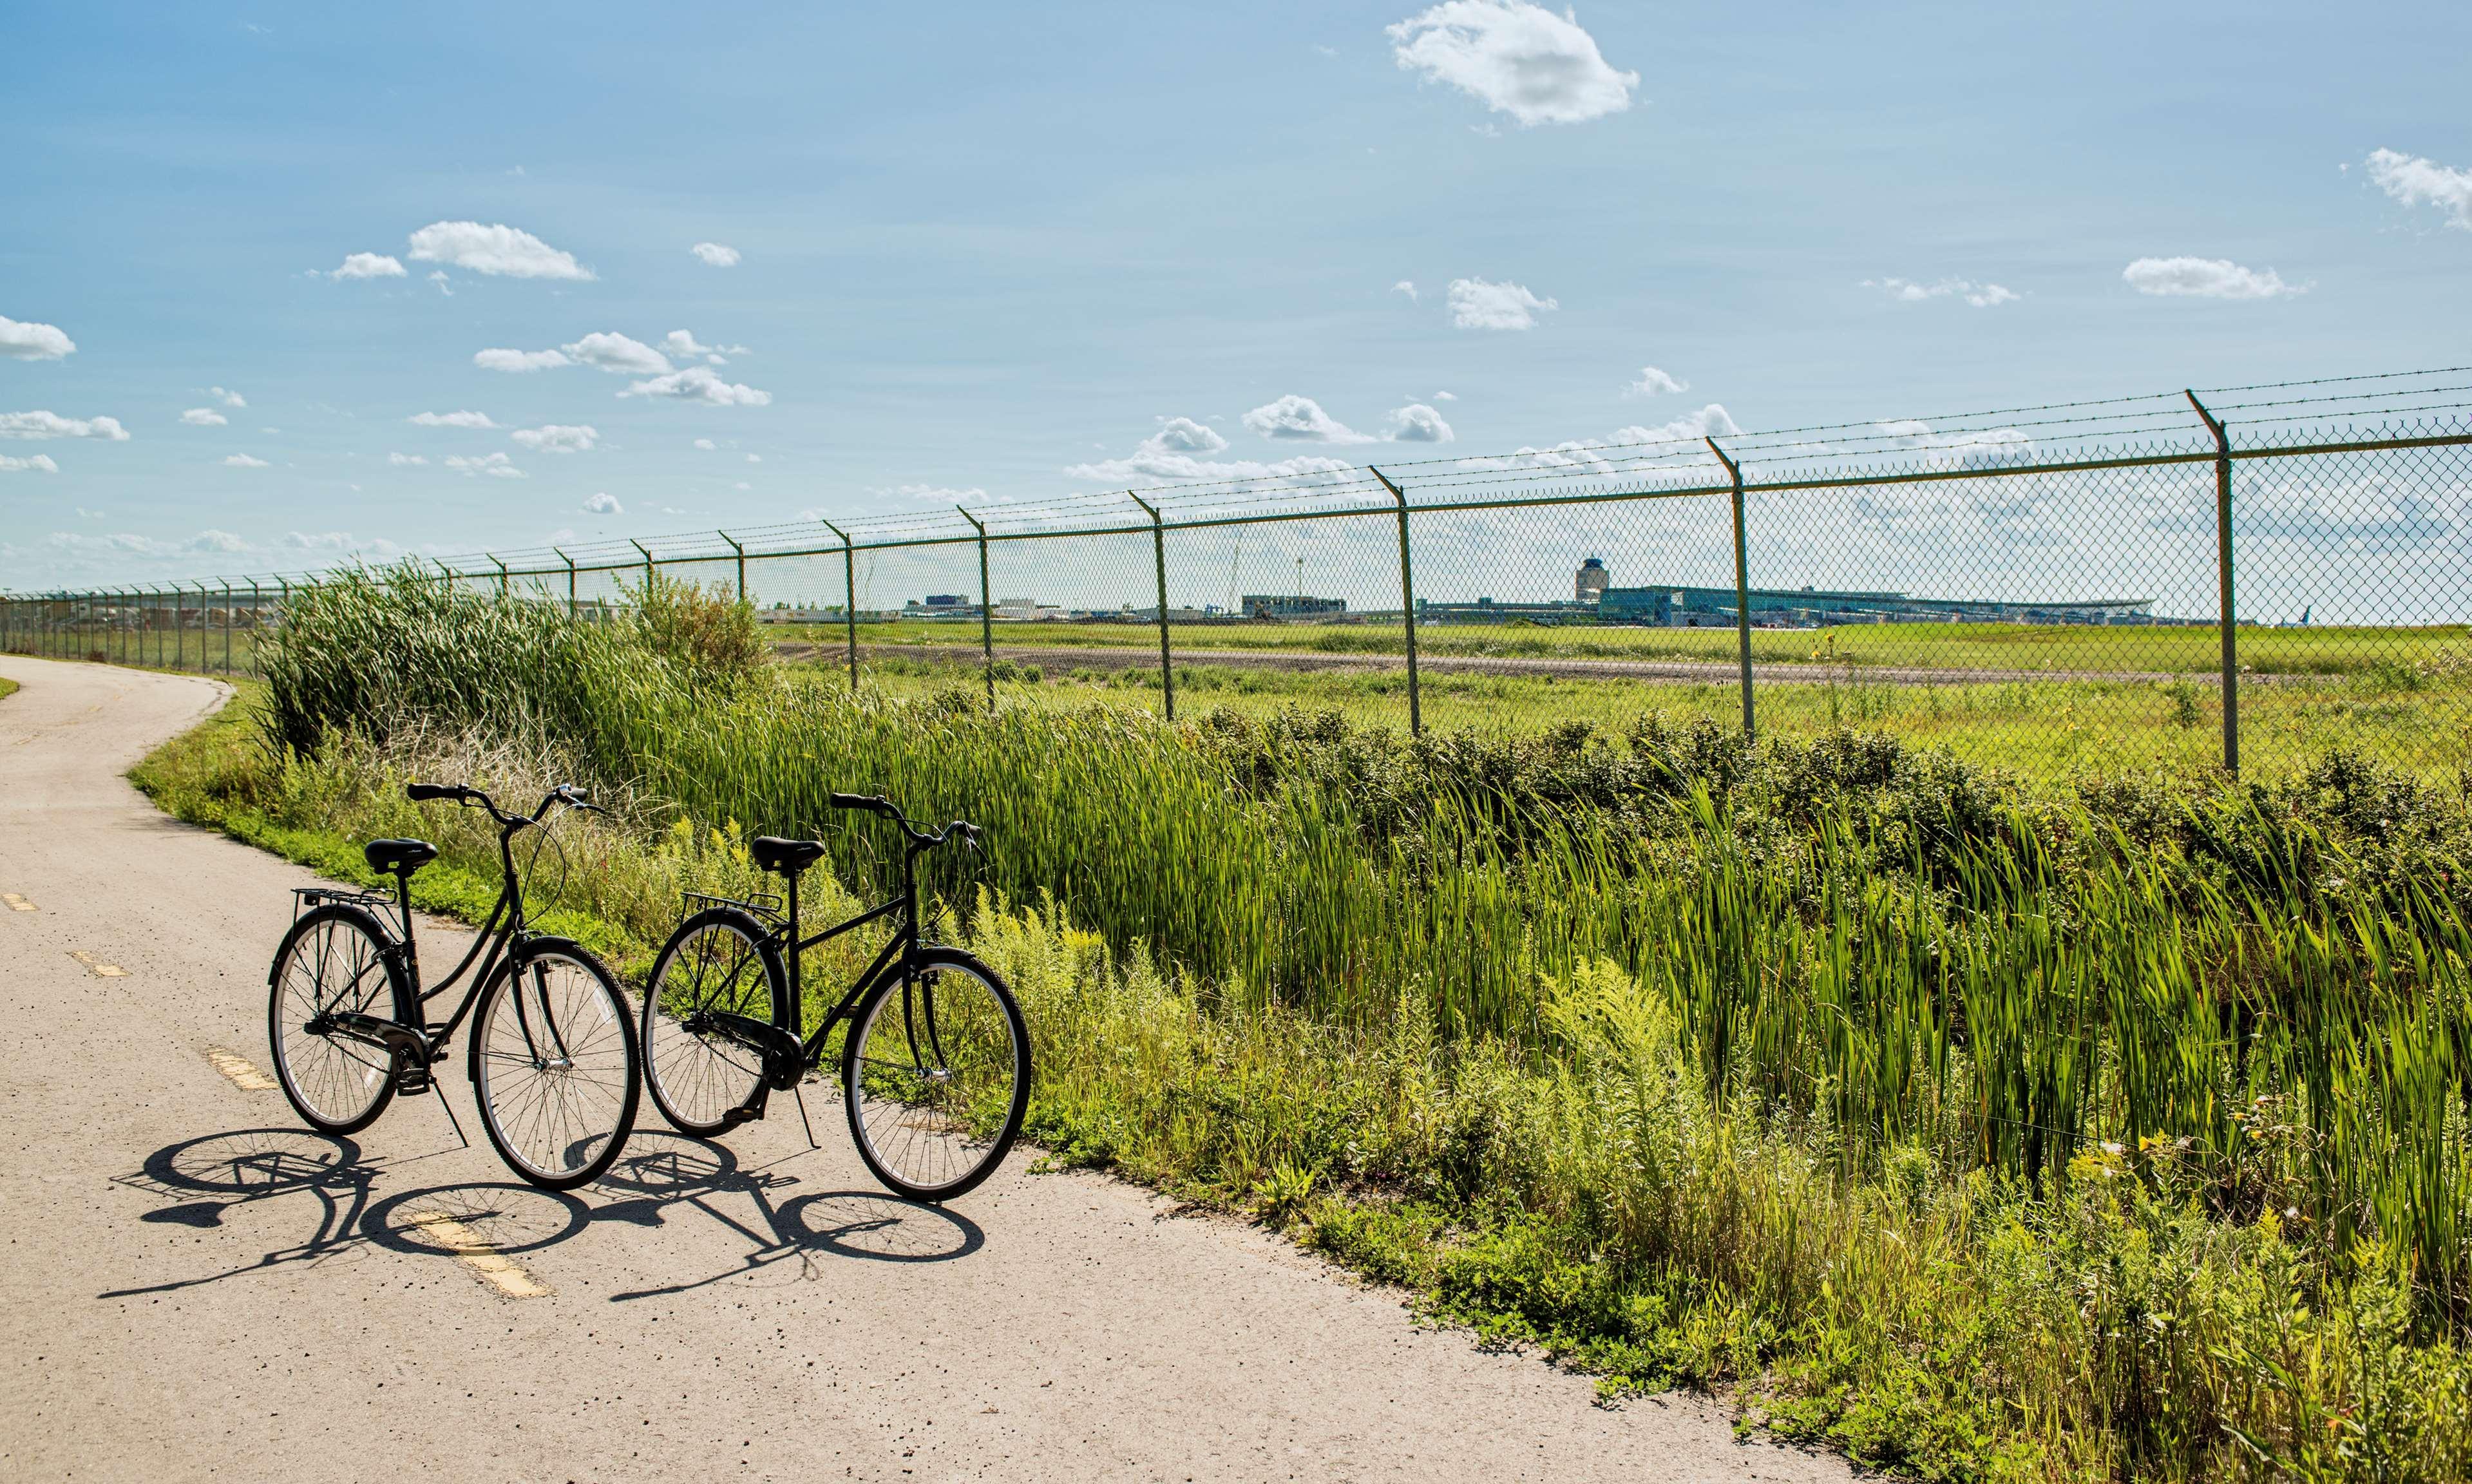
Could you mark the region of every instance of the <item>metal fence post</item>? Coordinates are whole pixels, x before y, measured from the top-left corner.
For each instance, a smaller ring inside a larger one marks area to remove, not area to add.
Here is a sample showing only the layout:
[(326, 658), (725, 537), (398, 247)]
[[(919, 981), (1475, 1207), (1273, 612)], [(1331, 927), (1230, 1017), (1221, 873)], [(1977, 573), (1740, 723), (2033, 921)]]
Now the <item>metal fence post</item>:
[(1413, 736), (1422, 736), (1421, 708), (1411, 550), (1409, 512), (1403, 490), (1381, 471), (1368, 466), (1368, 470), (1393, 494), (1397, 507), (1397, 530), (1403, 611), (1403, 628), (1408, 681), (1411, 729)]
[(718, 531), (720, 538), (732, 548), (736, 558), (736, 597), (743, 602), (750, 602), (747, 587), (746, 556), (743, 546), (724, 531)]
[(560, 549), (553, 546), (552, 551), (565, 563), (569, 579), (569, 591), (567, 605), (570, 623), (576, 618), (578, 610), (577, 572), (575, 561)]
[(500, 577), (500, 595), (502, 602), (510, 596), (510, 582), (508, 569), (504, 562), (494, 555), (490, 555), (489, 559), (498, 569)]
[(1165, 719), (1172, 723), (1175, 719), (1175, 703), (1166, 575), (1164, 562), (1164, 528), (1160, 512), (1129, 490), (1127, 494), (1151, 517), (1153, 525), (1156, 586), (1157, 619)]
[(254, 676), (262, 676), (262, 652), (263, 608), (260, 584), (253, 579), (250, 586), (252, 603), (250, 629), (251, 639), (251, 662), (250, 673)]
[(2221, 634), (2221, 682), (2222, 711), (2222, 758), (2225, 771), (2236, 776), (2239, 770), (2237, 639), (2236, 635), (2231, 458), (2226, 427), (2189, 390), (2183, 394), (2206, 425), (2217, 445), (2216, 471), (2219, 576), (2219, 620)]
[(630, 539), (630, 544), (634, 546), (644, 558), (645, 580), (644, 593), (646, 602), (650, 601), (655, 574), (654, 562), (652, 553), (639, 541)]
[(232, 586), (227, 582), (224, 588), (225, 599), (223, 630), (224, 635), (224, 652), (223, 670), (229, 674), (232, 669)]
[(983, 643), (983, 664), (990, 712), (995, 706), (995, 697), (992, 654), (991, 607), (987, 539), (985, 524), (965, 509), (956, 506), (976, 530), (982, 590), (981, 611)]
[(855, 630), (856, 620), (853, 548), (848, 536), (829, 521), (820, 521), (842, 540), (844, 559), (845, 596), (844, 610), (847, 659), (851, 689), (854, 695), (859, 685), (858, 652)]
[(1740, 467), (1711, 439), (1702, 439), (1730, 474), (1738, 621), (1739, 661), (1744, 734), (1747, 740), (1755, 736), (1755, 728), (1747, 573), (1744, 486)]

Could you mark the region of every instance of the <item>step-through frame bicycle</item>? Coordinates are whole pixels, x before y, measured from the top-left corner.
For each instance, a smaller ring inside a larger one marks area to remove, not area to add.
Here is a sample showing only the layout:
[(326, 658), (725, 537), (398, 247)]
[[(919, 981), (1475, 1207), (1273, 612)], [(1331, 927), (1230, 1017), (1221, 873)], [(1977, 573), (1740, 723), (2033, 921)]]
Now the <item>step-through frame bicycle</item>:
[[(396, 1094), (416, 1095), (436, 1089), (433, 1069), (468, 1016), (466, 1070), (486, 1133), (504, 1161), (527, 1182), (551, 1190), (574, 1188), (599, 1177), (623, 1148), (636, 1114), (639, 1056), (630, 1008), (611, 972), (579, 943), (532, 929), (512, 842), (522, 830), (548, 827), (554, 808), (591, 808), (583, 790), (559, 784), (529, 816), (506, 812), (479, 788), (413, 782), (406, 793), (415, 802), (446, 802), (485, 810), (498, 827), (500, 896), (460, 964), (437, 985), (423, 985), (418, 960), (409, 879), (439, 853), (429, 842), (412, 839), (376, 839), (363, 849), (372, 870), (394, 878), (393, 894), (329, 887), (297, 888), (295, 917), (269, 970), (269, 1038), (278, 1082), (294, 1110), (312, 1127), (331, 1135), (350, 1135), (376, 1120)], [(463, 999), (441, 1023), (429, 1020), (427, 1005), (467, 980)], [(578, 1093), (553, 1106), (558, 1088), (577, 1089)]]
[[(1010, 989), (993, 969), (964, 950), (921, 939), (915, 868), (921, 856), (952, 841), (977, 850), (983, 832), (967, 821), (923, 830), (883, 797), (834, 793), (832, 807), (878, 815), (903, 834), (898, 895), (818, 932), (801, 933), (799, 874), (826, 854), (823, 841), (764, 836), (749, 842), (753, 863), (786, 878), (781, 898), (741, 899), (688, 894), (705, 905), (686, 916), (662, 949), (644, 995), (640, 1032), (647, 1084), (656, 1108), (681, 1133), (709, 1138), (764, 1116), (772, 1092), (793, 1091), (823, 1063), (835, 1029), (844, 1028), (841, 1075), (853, 1141), (871, 1173), (890, 1189), (910, 1199), (939, 1203), (968, 1192), (994, 1171), (1017, 1136), (1027, 1108), (1032, 1061), (1027, 1026)], [(886, 919), (894, 929), (874, 957), (810, 1031), (804, 1025), (803, 958), (810, 949)], [(983, 1090), (1006, 1102), (999, 1126), (964, 1128), (952, 1111)], [(899, 1039), (885, 1035), (891, 1056), (868, 1054), (897, 994), (901, 1018)]]

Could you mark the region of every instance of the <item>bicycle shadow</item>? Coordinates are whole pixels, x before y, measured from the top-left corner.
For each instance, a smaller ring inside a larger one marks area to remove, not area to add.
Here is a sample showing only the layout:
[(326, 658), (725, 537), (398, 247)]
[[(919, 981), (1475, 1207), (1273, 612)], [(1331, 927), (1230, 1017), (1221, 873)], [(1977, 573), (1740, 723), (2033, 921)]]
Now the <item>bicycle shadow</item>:
[(448, 1230), (506, 1253), (532, 1251), (566, 1240), (589, 1224), (591, 1209), (570, 1195), (512, 1183), (437, 1185), (409, 1189), (373, 1200), (373, 1188), (382, 1171), (413, 1161), (367, 1161), (353, 1140), (298, 1128), (252, 1128), (180, 1139), (149, 1155), (137, 1174), (114, 1177), (114, 1182), (171, 1201), (138, 1215), (139, 1221), (204, 1229), (222, 1227), (229, 1214), (243, 1207), (301, 1196), (315, 1201), (315, 1230), (301, 1242), (263, 1253), (254, 1260), (215, 1272), (102, 1292), (104, 1299), (178, 1291), (293, 1264), (321, 1265), (376, 1247), (416, 1255), (461, 1256), (436, 1234)]
[[(679, 1283), (612, 1294), (613, 1304), (687, 1292), (795, 1258), (804, 1281), (826, 1276), (819, 1261), (830, 1257), (902, 1264), (949, 1262), (967, 1257), (985, 1247), (985, 1232), (967, 1217), (944, 1208), (909, 1202), (879, 1192), (853, 1190), (814, 1191), (779, 1201), (779, 1193), (800, 1182), (770, 1165), (744, 1169), (727, 1146), (657, 1131), (638, 1131), (625, 1152), (599, 1183), (599, 1187), (634, 1194), (596, 1209), (593, 1219), (660, 1226), (683, 1209), (698, 1211), (744, 1238), (749, 1247), (737, 1267)], [(751, 1205), (751, 1216), (728, 1209)]]

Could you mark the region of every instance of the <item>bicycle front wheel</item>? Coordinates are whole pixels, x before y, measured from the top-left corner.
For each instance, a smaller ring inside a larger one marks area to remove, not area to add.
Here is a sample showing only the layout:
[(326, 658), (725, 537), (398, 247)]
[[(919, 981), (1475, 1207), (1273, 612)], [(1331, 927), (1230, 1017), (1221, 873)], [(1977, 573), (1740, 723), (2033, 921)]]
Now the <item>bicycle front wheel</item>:
[(630, 1016), (612, 976), (589, 952), (566, 940), (537, 940), (493, 975), (476, 1010), (469, 1047), (469, 1069), (485, 1130), (502, 1158), (522, 1179), (547, 1189), (569, 1189), (597, 1179), (619, 1154), (632, 1127), (637, 1102), (637, 1052)]
[(844, 1047), (844, 1080), (849, 1126), (863, 1161), (885, 1186), (912, 1200), (939, 1202), (967, 1193), (995, 1170), (1016, 1137), (1025, 1113), (1032, 1074), (1027, 1027), (1012, 995), (994, 971), (968, 954), (939, 948), (924, 951), (915, 973), (886, 982), (861, 1006)]

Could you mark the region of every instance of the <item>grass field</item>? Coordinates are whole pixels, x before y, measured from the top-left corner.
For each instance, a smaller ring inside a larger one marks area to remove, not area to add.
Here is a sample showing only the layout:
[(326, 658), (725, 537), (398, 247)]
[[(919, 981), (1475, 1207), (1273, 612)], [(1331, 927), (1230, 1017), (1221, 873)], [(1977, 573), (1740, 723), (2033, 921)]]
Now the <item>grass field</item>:
[[(1818, 662), (1861, 669), (1890, 666), (2038, 672), (2123, 672), (2203, 676), (2220, 671), (2220, 640), (2217, 629), (1968, 624), (1893, 624), (1752, 632), (1753, 662)], [(2351, 676), (2381, 669), (2472, 672), (2472, 628), (2449, 625), (2411, 628), (2241, 628), (2237, 632), (2240, 663), (2253, 675)], [(1420, 654), (1491, 658), (1734, 661), (1739, 638), (1732, 629), (1424, 624), (1416, 634)], [(1170, 625), (1173, 650), (1404, 656), (1404, 637), (1396, 624), (1231, 624)], [(992, 626), (998, 647), (1156, 649), (1156, 627), (1135, 623), (1007, 623)], [(981, 636), (977, 623), (903, 621), (858, 626), (860, 644), (977, 651)], [(846, 638), (840, 626), (764, 626), (768, 638), (839, 648)]]
[[(2059, 783), (2085, 772), (2128, 769), (2207, 770), (2221, 765), (2221, 708), (2217, 686), (2197, 682), (2026, 680), (1974, 684), (1903, 684), (1867, 678), (1858, 669), (1838, 682), (1764, 682), (1754, 692), (1761, 733), (1810, 738), (1844, 725), (1874, 729), (2043, 781)], [(2368, 669), (2344, 676), (2288, 680), (2244, 688), (2241, 717), (2246, 766), (2270, 771), (2299, 766), (2331, 747), (2343, 747), (2433, 778), (2451, 778), (2472, 753), (2472, 677)], [(1428, 730), (1536, 731), (1583, 720), (1604, 735), (1620, 736), (1647, 712), (1741, 725), (1740, 692), (1734, 684), (1428, 671), (1420, 679), (1420, 705)], [(1257, 717), (1292, 707), (1334, 710), (1356, 724), (1407, 727), (1407, 688), (1402, 671), (1316, 671), (1190, 663), (1177, 668), (1179, 714), (1190, 719), (1223, 707)], [(1099, 703), (1158, 712), (1163, 699), (1156, 668), (1000, 664), (996, 691), (1007, 703), (1068, 708)], [(880, 655), (861, 666), (863, 690), (914, 700), (940, 692), (985, 692), (979, 660), (924, 647), (911, 655)], [(836, 653), (798, 665), (818, 684), (846, 688), (846, 670)]]

